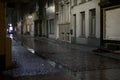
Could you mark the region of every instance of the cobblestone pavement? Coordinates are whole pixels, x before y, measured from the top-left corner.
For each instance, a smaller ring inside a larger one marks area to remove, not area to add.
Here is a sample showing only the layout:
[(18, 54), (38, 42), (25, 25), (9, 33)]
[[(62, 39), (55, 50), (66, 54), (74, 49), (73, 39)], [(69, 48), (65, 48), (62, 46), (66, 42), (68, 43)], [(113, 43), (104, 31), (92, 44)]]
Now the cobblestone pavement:
[(0, 76), (0, 80), (69, 80), (67, 76), (66, 74), (65, 76), (65, 71), (56, 67), (52, 66), (54, 65), (49, 64), (49, 62), (32, 53), (27, 50), (28, 49), (22, 46), (21, 45), (19, 42), (15, 42), (13, 39), (12, 50), (12, 60), (15, 65), (15, 68), (11, 69), (12, 70), (8, 70), (4, 71), (1, 75), (3, 76)]
[[(95, 55), (91, 53), (91, 50), (95, 48), (85, 46), (75, 45), (64, 43), (60, 43), (44, 38), (37, 38), (23, 37), (23, 44), (26, 45), (31, 48), (35, 50), (37, 55), (42, 56), (43, 56), (52, 60), (56, 62), (56, 64), (61, 64), (64, 68), (68, 69), (68, 73), (74, 77), (75, 77), (76, 80), (119, 80), (120, 78), (118, 75), (120, 75), (120, 61), (119, 61), (112, 59), (100, 56)], [(111, 77), (112, 75), (112, 79)], [(94, 78), (96, 79), (93, 79)]]

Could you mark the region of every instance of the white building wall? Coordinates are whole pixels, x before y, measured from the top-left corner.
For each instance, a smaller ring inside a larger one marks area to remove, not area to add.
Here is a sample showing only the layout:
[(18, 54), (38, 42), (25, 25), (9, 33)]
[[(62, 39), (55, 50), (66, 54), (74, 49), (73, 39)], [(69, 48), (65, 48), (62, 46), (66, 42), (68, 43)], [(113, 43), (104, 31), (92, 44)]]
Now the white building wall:
[[(76, 15), (76, 22), (77, 20), (76, 25), (76, 35), (77, 39), (76, 37), (76, 42), (82, 44), (88, 44), (89, 32), (89, 10), (94, 9), (96, 9), (96, 32), (95, 36), (98, 40), (100, 37), (100, 6), (97, 4), (101, 1), (99, 0), (95, 0), (87, 1), (84, 3), (80, 3), (80, 0), (78, 0), (78, 1), (76, 6), (74, 6), (72, 2), (71, 5), (72, 3), (71, 12), (71, 16), (72, 20), (71, 18), (72, 23), (71, 21), (72, 25), (73, 32), (74, 31), (73, 16), (75, 13)], [(81, 36), (80, 32), (81, 34), (81, 26), (80, 28), (81, 24), (81, 20), (80, 22), (81, 17), (80, 16), (80, 12), (85, 12), (85, 37), (84, 38), (79, 36)]]
[(70, 20), (70, 0), (60, 0), (58, 3), (58, 7), (59, 7), (57, 11), (58, 13), (57, 17), (58, 19), (57, 26), (58, 24), (57, 29), (58, 33), (57, 31), (58, 35), (57, 33), (57, 39), (62, 40), (60, 41), (71, 42), (71, 36), (70, 32), (71, 28), (70, 23), (71, 25)]

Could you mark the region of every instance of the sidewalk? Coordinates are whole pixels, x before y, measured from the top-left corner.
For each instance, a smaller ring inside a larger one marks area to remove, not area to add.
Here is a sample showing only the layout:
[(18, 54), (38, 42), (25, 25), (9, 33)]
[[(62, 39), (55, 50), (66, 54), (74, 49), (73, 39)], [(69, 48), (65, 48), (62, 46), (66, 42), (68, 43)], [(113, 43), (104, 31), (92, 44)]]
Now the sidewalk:
[[(86, 46), (87, 45), (74, 44), (68, 43), (61, 41), (47, 38), (42, 37), (44, 38), (41, 39), (41, 37), (32, 37), (34, 40), (42, 40), (56, 44), (58, 44), (64, 47), (64, 46), (69, 48), (78, 49), (86, 52), (93, 53), (93, 54), (105, 57), (114, 59), (119, 60), (120, 60), (120, 54), (118, 53), (109, 53), (101, 52), (103, 53), (98, 52), (94, 52), (92, 51), (96, 49), (96, 47)], [(32, 38), (30, 36), (26, 36), (29, 38)]]
[(94, 54), (102, 56), (109, 58), (115, 59), (120, 61), (120, 54), (118, 53), (119, 54), (115, 53), (117, 54), (113, 53), (103, 53), (93, 52)]
[(27, 36), (23, 37), (24, 41), (23, 40), (24, 45), (26, 45), (31, 48), (33, 48), (36, 52), (37, 55), (42, 56), (45, 58), (52, 60), (59, 64), (60, 64), (66, 68), (74, 72), (79, 71), (79, 72), (83, 71), (98, 70), (110, 69), (119, 68), (120, 66), (120, 65), (117, 64), (120, 63), (115, 61), (118, 61), (111, 58), (108, 58), (101, 56), (96, 55), (91, 51), (96, 48), (92, 47), (91, 47), (80, 45), (72, 44), (61, 42), (55, 41), (50, 39), (44, 38), (28, 37), (30, 36), (26, 37)]
[[(81, 49), (83, 51), (95, 54), (96, 55), (103, 56), (108, 58), (117, 59), (115, 60), (120, 60), (120, 53), (109, 53), (111, 52), (107, 53), (103, 52), (102, 53), (98, 52), (94, 52), (92, 51), (96, 49), (96, 47), (86, 46), (88, 45), (75, 44), (68, 43), (60, 41), (47, 38), (45, 38), (45, 40), (50, 41), (54, 43), (63, 45), (67, 47), (77, 49)], [(35, 39), (38, 40), (40, 39), (36, 37)]]

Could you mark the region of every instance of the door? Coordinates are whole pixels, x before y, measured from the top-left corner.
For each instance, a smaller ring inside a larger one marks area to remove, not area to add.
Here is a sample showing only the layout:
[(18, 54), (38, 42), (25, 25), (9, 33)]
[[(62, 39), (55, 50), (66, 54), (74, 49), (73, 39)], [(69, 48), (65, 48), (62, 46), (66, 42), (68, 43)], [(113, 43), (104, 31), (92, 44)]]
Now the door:
[(35, 36), (38, 36), (38, 21), (36, 21), (38, 20), (34, 21), (35, 26), (34, 29), (35, 30), (34, 33)]
[(66, 24), (60, 24), (59, 27), (59, 32), (60, 40), (67, 42), (71, 42), (71, 38), (70, 27), (70, 23)]
[(38, 29), (38, 35), (41, 36), (42, 36), (42, 20), (39, 20)]
[(73, 41), (76, 42), (76, 14), (74, 14), (73, 17), (73, 22), (74, 26), (73, 24), (74, 30), (74, 37)]

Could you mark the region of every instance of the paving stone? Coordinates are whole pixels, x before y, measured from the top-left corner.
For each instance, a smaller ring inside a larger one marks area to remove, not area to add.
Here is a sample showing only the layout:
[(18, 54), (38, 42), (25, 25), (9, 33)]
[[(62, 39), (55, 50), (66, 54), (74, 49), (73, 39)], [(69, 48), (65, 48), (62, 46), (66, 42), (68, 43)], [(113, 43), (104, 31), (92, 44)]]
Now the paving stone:
[[(44, 73), (44, 75), (54, 73), (59, 72), (59, 68), (61, 67), (66, 73), (63, 72), (62, 74), (64, 75), (67, 73), (71, 78), (72, 76), (73, 80), (118, 80), (120, 79), (119, 74), (120, 76), (119, 70), (120, 72), (120, 61), (114, 59), (101, 56), (96, 55), (90, 52), (93, 50), (93, 47), (82, 46), (78, 45), (64, 43), (60, 42), (52, 41), (48, 39), (44, 38), (37, 38), (32, 37), (32, 38), (28, 36), (26, 38), (26, 36), (22, 38), (24, 40), (22, 44), (25, 46), (25, 47), (22, 47), (24, 51), (25, 48), (25, 52), (23, 53), (28, 53), (21, 56), (26, 59), (23, 59), (23, 61), (16, 62), (19, 63), (18, 65), (22, 67), (23, 71), (27, 72), (27, 74), (32, 72), (32, 74), (35, 74), (37, 70), (38, 72), (39, 74)], [(38, 63), (37, 61), (38, 61), (41, 63), (43, 63), (39, 66), (45, 66), (49, 64), (53, 64), (49, 66), (51, 67), (44, 67), (44, 69), (42, 67), (38, 67), (42, 69), (40, 71), (35, 69), (33, 67), (33, 71), (30, 67), (30, 71), (26, 69), (27, 66), (32, 66), (27, 62), (31, 62), (32, 64), (33, 65), (38, 64), (35, 66), (39, 65)], [(32, 48), (37, 53), (29, 55), (27, 54), (29, 54), (27, 50), (26, 51), (26, 46), (27, 47)], [(56, 78), (52, 79), (52, 76), (50, 79), (54, 80), (58, 80), (58, 77), (60, 80), (67, 80), (67, 79), (60, 79), (59, 76), (59, 74)], [(42, 61), (38, 59), (37, 60), (38, 56), (42, 57)], [(37, 76), (35, 75), (34, 79), (39, 80)], [(25, 68), (22, 66), (20, 64), (24, 64), (26, 66)], [(49, 77), (45, 77), (45, 80), (49, 80)], [(17, 59), (18, 58), (13, 58), (13, 61), (16, 61)], [(14, 49), (15, 53), (19, 53), (21, 51), (15, 51)], [(29, 79), (30, 77), (27, 78), (27, 79), (23, 78), (23, 76), (22, 78), (26, 80)], [(46, 60), (50, 60), (50, 62), (46, 62)], [(18, 50), (19, 48), (18, 46), (18, 48), (16, 47)], [(18, 55), (17, 55), (18, 57), (20, 56)], [(42, 71), (43, 69), (43, 72), (40, 72)], [(32, 80), (33, 78), (33, 77), (31, 78)], [(28, 63), (27, 65), (25, 64)], [(43, 77), (42, 79), (44, 80)], [(44, 62), (45, 60), (45, 64)], [(26, 75), (25, 73), (24, 75)], [(68, 78), (70, 77), (66, 77)], [(27, 61), (24, 61), (25, 60)], [(51, 62), (52, 61), (54, 62)], [(59, 67), (56, 67), (57, 66)], [(55, 67), (57, 68), (54, 68)], [(19, 69), (18, 70), (19, 72)], [(71, 79), (68, 79), (69, 80)]]
[(57, 74), (62, 72), (61, 70), (56, 68), (57, 67), (53, 67), (50, 63), (49, 65), (48, 61), (44, 60), (38, 56), (34, 54), (33, 54), (27, 50), (28, 49), (22, 46), (18, 43), (14, 41), (13, 40), (12, 53), (12, 62), (13, 60), (14, 64), (15, 62), (17, 67), (11, 70), (4, 71), (4, 74), (8, 74), (14, 77), (27, 76), (39, 75), (54, 74), (52, 75)]

